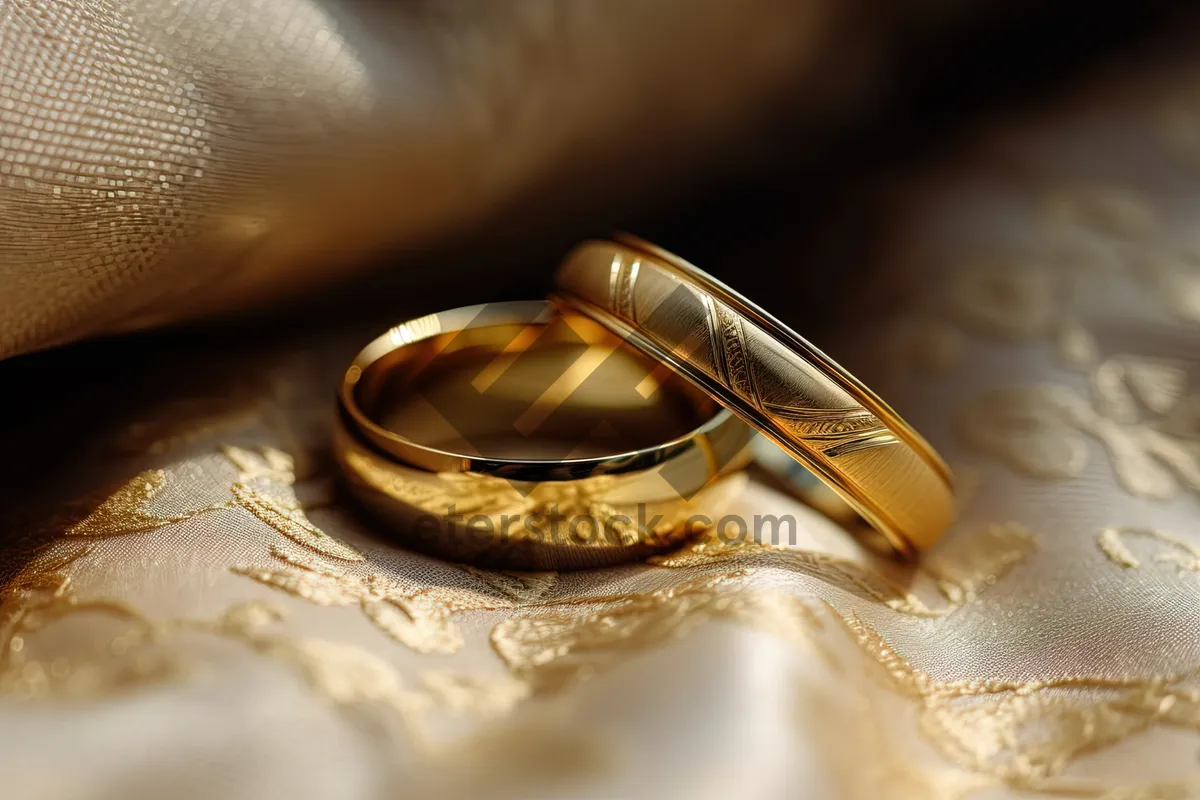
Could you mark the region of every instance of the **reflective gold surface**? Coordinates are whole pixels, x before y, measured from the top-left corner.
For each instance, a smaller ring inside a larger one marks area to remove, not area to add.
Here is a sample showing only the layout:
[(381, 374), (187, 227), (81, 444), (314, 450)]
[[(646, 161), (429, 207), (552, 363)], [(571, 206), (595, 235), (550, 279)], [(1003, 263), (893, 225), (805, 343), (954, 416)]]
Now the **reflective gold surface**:
[[(632, 561), (671, 549), (705, 527), (702, 521), (721, 518), (743, 482), (708, 470), (703, 459), (688, 464), (697, 454), (677, 456), (666, 464), (672, 478), (667, 479), (660, 468), (566, 480), (520, 481), (468, 472), (430, 472), (384, 457), (357, 439), (340, 420), (335, 424), (334, 451), (350, 491), (399, 543), (448, 559), (507, 569), (578, 569)], [(736, 439), (726, 467), (730, 473), (743, 465), (744, 433), (730, 431), (726, 438)]]
[(669, 548), (723, 515), (730, 487), (709, 485), (747, 463), (743, 452), (754, 434), (727, 411), (679, 378), (663, 375), (647, 395), (638, 391), (657, 365), (595, 322), (578, 315), (560, 313), (548, 302), (490, 304), (441, 312), (397, 325), (365, 347), (348, 367), (341, 384), (332, 450), (352, 494), (404, 544), (447, 558), (506, 568), (569, 569), (636, 560)]
[(953, 519), (954, 505), (950, 471), (929, 444), (881, 400), (828, 357), (754, 305), (683, 260), (642, 241), (585, 242), (568, 255), (556, 274), (556, 296), (565, 307), (590, 315), (699, 386), (778, 445), (834, 489), (901, 553), (909, 556), (932, 545)]
[[(656, 364), (595, 322), (579, 315), (559, 313), (550, 303), (537, 301), (486, 304), (444, 311), (399, 324), (369, 343), (354, 359), (342, 379), (338, 399), (347, 427), (384, 454), (431, 471), (482, 473), (520, 480), (559, 480), (643, 470), (692, 451), (692, 459), (718, 459), (714, 472), (730, 458), (728, 447), (714, 454), (712, 437), (723, 444), (748, 442), (751, 434), (721, 435), (744, 428), (716, 403), (683, 381), (654, 376)], [(698, 484), (686, 479), (679, 493), (690, 494)], [(652, 390), (641, 391), (648, 379), (654, 381)]]

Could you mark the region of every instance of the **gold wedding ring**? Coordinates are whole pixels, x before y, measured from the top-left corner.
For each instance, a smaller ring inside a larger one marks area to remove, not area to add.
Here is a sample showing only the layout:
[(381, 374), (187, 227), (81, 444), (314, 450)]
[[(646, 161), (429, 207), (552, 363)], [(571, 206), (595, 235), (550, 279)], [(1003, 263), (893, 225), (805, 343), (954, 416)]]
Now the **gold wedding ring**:
[(724, 496), (718, 477), (743, 465), (752, 430), (702, 392), (671, 374), (657, 374), (656, 363), (590, 318), (540, 302), (487, 304), (437, 313), (397, 325), (366, 346), (347, 369), (340, 388), (334, 452), (352, 493), (369, 512), (388, 523), (407, 543), (440, 556), (501, 567), (551, 569), (597, 566), (643, 557), (671, 546), (689, 533), (689, 521), (701, 496), (706, 514)]
[[(950, 471), (929, 444), (872, 392), (820, 351), (752, 303), (682, 259), (637, 239), (585, 242), (569, 254), (556, 275), (554, 302), (500, 303), (441, 312), (400, 324), (364, 347), (343, 376), (333, 450), (354, 496), (412, 544), (441, 556), (504, 567), (557, 569), (603, 565), (639, 558), (672, 546), (693, 531), (696, 518), (711, 523), (730, 496), (718, 478), (744, 465), (753, 427), (794, 460), (783, 471), (793, 483), (801, 476), (828, 513), (840, 518), (839, 497), (902, 554), (910, 557), (935, 542), (955, 514)], [(836, 496), (812, 491), (813, 475)]]
[(565, 309), (582, 313), (689, 380), (740, 417), (828, 485), (905, 556), (910, 556), (934, 543), (952, 520), (954, 509), (951, 472), (931, 446), (876, 395), (819, 350), (751, 302), (687, 262), (644, 241), (623, 237), (616, 241), (586, 241), (569, 254), (556, 275), (554, 299)]

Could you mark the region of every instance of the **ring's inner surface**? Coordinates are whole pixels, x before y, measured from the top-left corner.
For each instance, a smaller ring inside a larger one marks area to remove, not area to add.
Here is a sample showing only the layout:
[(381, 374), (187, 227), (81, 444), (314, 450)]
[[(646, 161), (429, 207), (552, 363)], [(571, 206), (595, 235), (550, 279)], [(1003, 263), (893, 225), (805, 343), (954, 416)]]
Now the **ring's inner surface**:
[(721, 408), (711, 398), (586, 317), (568, 313), (546, 322), (528, 325), (497, 325), (441, 334), (392, 351), (366, 369), (355, 390), (359, 407), (377, 424), (421, 446), (474, 457), (514, 459), (553, 459), (599, 457), (649, 448), (686, 435), (712, 418)]

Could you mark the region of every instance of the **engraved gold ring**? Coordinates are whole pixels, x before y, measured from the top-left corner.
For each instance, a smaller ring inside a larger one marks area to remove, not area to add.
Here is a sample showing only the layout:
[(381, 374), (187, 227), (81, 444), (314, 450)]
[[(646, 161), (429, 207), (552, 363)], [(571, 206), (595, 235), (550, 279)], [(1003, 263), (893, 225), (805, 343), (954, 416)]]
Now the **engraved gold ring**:
[[(716, 478), (745, 464), (745, 448), (754, 435), (736, 416), (675, 375), (657, 375), (657, 364), (589, 317), (538, 302), (488, 304), (440, 312), (397, 325), (364, 347), (346, 371), (340, 387), (333, 450), (351, 492), (372, 515), (388, 523), (407, 543), (440, 556), (501, 567), (554, 569), (596, 566), (640, 558), (671, 546), (688, 533), (691, 514), (702, 498), (706, 515), (730, 493)], [(647, 380), (656, 384), (653, 393), (644, 393)]]
[(910, 556), (934, 543), (954, 517), (952, 473), (931, 446), (875, 394), (818, 349), (741, 295), (677, 256), (630, 236), (614, 241), (586, 241), (569, 254), (556, 274), (554, 300), (566, 309), (582, 313), (662, 363), (723, 404), (829, 486), (903, 554)]

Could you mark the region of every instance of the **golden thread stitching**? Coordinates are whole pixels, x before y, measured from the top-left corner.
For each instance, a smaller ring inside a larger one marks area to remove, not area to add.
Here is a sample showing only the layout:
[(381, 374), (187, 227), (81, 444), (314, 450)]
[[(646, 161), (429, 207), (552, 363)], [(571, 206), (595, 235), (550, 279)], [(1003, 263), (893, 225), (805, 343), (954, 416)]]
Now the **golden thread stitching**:
[[(43, 555), (34, 566), (28, 568), (5, 585), (0, 596), (0, 695), (11, 694), (31, 698), (83, 698), (107, 695), (130, 687), (173, 678), (180, 673), (180, 665), (176, 660), (149, 647), (160, 637), (160, 629), (130, 605), (111, 599), (81, 599), (74, 593), (68, 567), (89, 554), (90, 547), (73, 547), (60, 555)], [(37, 658), (35, 643), (39, 634), (56, 624), (75, 617), (84, 616), (99, 617), (125, 626), (104, 647), (70, 657), (59, 656), (48, 661)]]
[[(1056, 780), (1072, 762), (1087, 754), (1111, 747), (1156, 725), (1168, 725), (1200, 731), (1200, 705), (1197, 693), (1180, 684), (1200, 672), (1200, 668), (1176, 675), (1150, 678), (1071, 675), (1032, 681), (935, 681), (893, 650), (873, 628), (853, 614), (843, 619), (863, 648), (883, 667), (885, 679), (892, 687), (921, 701), (921, 729), (945, 756), (972, 772), (995, 776), (1013, 789), (1060, 794), (1064, 789), (1077, 796), (1098, 796), (1108, 790), (1093, 784)], [(1064, 689), (1090, 689), (1094, 692), (1075, 696), (1055, 692)]]
[(317, 562), (300, 555), (272, 548), (272, 554), (291, 568), (234, 566), (231, 571), (314, 604), (325, 606), (357, 605), (368, 620), (395, 641), (421, 653), (432, 654), (454, 654), (463, 648), (462, 637), (452, 619), (454, 605), (431, 590), (412, 591), (376, 572), (358, 578), (332, 565)]
[(815, 578), (828, 585), (880, 604), (900, 613), (916, 617), (936, 618), (945, 616), (977, 598), (980, 592), (1001, 578), (1033, 552), (1038, 541), (1032, 533), (1016, 524), (987, 526), (968, 539), (969, 548), (953, 558), (943, 556), (926, 559), (919, 571), (937, 587), (943, 601), (942, 606), (930, 607), (921, 598), (875, 571), (858, 563), (828, 554), (766, 545), (750, 541), (726, 543), (710, 532), (672, 554), (652, 557), (648, 563), (671, 568), (697, 568), (722, 563), (746, 569), (778, 569)]
[(1126, 540), (1136, 538), (1149, 540), (1160, 550), (1152, 557), (1155, 563), (1172, 565), (1181, 573), (1187, 572), (1200, 573), (1200, 548), (1182, 539), (1167, 533), (1153, 530), (1110, 527), (1101, 532), (1097, 538), (1097, 545), (1108, 559), (1119, 566), (1130, 569), (1141, 568), (1142, 564), (1129, 547)]

